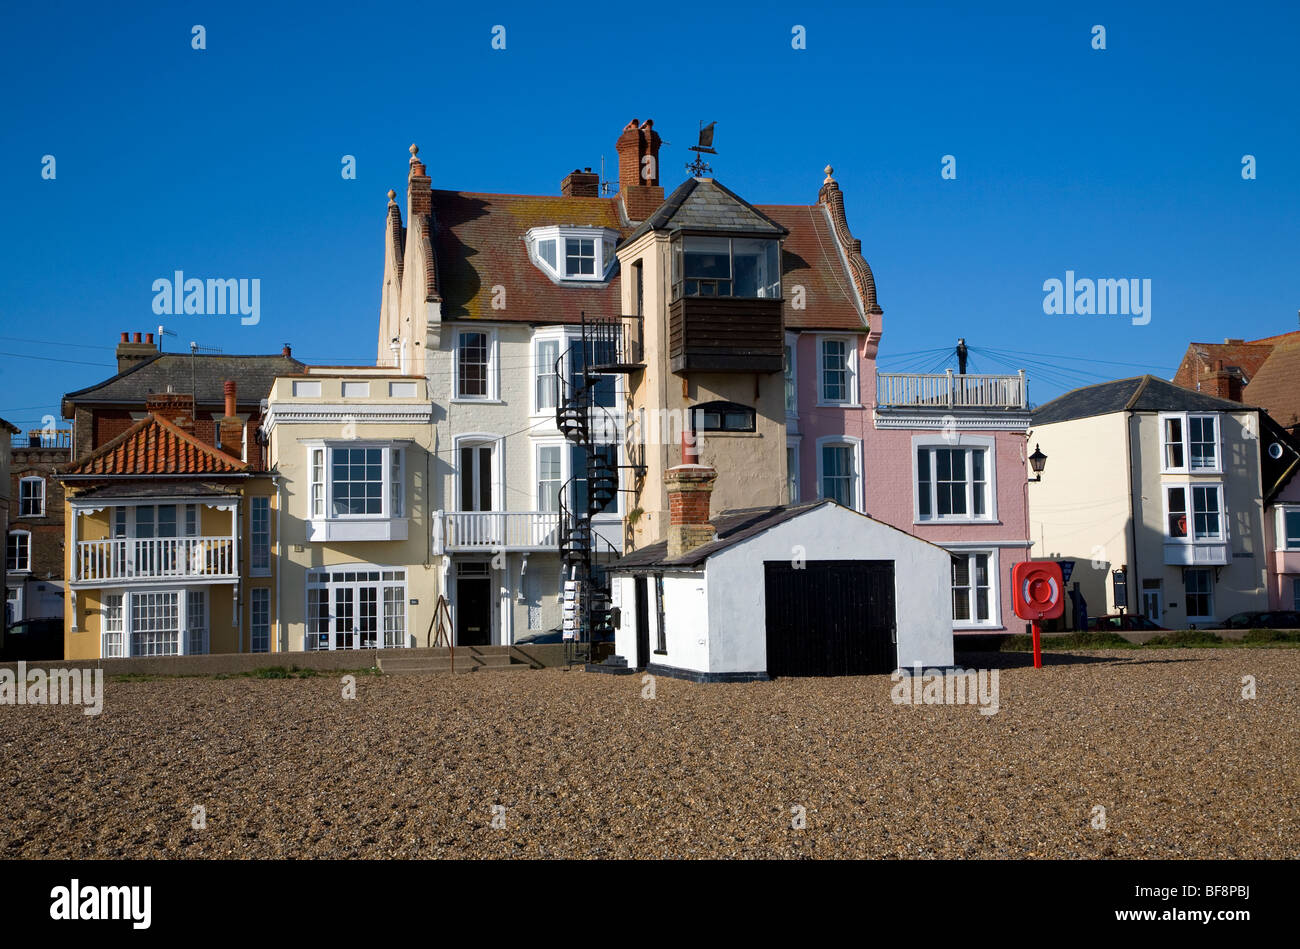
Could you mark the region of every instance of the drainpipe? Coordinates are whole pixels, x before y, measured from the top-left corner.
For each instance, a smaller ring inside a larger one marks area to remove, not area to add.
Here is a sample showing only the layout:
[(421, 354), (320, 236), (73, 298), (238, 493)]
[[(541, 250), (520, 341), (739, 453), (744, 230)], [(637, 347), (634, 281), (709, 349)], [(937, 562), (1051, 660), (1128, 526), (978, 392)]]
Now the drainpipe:
[(1126, 593), (1128, 604), (1125, 612), (1133, 613), (1134, 593), (1137, 583), (1138, 572), (1137, 517), (1138, 510), (1135, 506), (1133, 481), (1132, 432), (1133, 412), (1129, 410), (1126, 414), (1126, 458), (1128, 477), (1128, 492), (1131, 544), (1130, 553), (1126, 567)]
[(282, 576), (286, 551), (281, 532), (281, 515), (284, 503), (283, 490), (283, 483), (276, 473), (271, 476), (276, 492), (276, 510), (275, 529), (277, 553), (275, 564), (275, 608), (278, 651), (287, 652), (287, 639), (282, 608)]

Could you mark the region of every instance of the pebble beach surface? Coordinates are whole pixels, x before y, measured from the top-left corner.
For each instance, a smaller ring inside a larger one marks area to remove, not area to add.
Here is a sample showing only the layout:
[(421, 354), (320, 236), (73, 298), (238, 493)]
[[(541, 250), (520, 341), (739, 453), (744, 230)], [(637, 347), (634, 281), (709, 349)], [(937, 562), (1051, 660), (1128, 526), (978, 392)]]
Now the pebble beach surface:
[[(102, 715), (86, 717), (77, 706), (0, 706), (0, 856), (8, 858), (701, 858), (1298, 858), (1300, 850), (1300, 649), (1153, 649), (1049, 655), (1038, 671), (1020, 654), (960, 654), (965, 668), (999, 668), (999, 711), (985, 716), (975, 706), (895, 705), (888, 676), (699, 685), (660, 677), (649, 700), (641, 678), (561, 670), (461, 675), (357, 677), (355, 699), (344, 699), (339, 679), (174, 678), (107, 682)], [(1242, 699), (1242, 677), (1255, 676), (1257, 697)], [(193, 829), (194, 806), (204, 807), (207, 829)]]

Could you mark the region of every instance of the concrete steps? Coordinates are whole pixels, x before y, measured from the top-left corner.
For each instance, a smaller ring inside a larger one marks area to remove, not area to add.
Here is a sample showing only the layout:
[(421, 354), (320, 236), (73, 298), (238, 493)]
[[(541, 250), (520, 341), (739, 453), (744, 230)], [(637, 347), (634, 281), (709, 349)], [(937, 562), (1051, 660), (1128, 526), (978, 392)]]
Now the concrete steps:
[(451, 651), (447, 649), (421, 650), (422, 655), (382, 655), (377, 660), (378, 669), (385, 674), (463, 674), (474, 672), (517, 672), (531, 669), (535, 666), (512, 647), (504, 646), (478, 646), (474, 647), (461, 647), (456, 650), (453, 667)]

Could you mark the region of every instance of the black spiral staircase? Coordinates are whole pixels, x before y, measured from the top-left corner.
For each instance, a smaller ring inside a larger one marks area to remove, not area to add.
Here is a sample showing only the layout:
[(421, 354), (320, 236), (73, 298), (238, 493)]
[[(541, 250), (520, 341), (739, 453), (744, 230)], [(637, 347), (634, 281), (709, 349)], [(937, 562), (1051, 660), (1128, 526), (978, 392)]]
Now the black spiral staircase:
[[(622, 552), (593, 529), (593, 518), (614, 503), (619, 487), (617, 452), (620, 434), (613, 414), (594, 400), (595, 387), (607, 376), (641, 367), (631, 360), (637, 347), (630, 345), (622, 318), (592, 320), (582, 315), (581, 367), (565, 367), (566, 354), (561, 353), (555, 364), (556, 425), (567, 441), (585, 449), (585, 505), (576, 507), (579, 475), (570, 478), (560, 492), (559, 550), (567, 579), (577, 584), (577, 642), (588, 644), (610, 638), (613, 633), (610, 582), (603, 566)], [(609, 459), (598, 449), (614, 445), (614, 461)]]

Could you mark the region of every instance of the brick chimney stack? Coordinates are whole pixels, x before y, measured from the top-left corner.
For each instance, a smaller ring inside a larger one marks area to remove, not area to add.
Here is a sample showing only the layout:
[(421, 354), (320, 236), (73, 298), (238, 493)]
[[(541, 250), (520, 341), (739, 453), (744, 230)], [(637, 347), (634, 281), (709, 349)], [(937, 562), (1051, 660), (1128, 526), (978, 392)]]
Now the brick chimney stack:
[(431, 178), (426, 175), (426, 166), (417, 158), (419, 147), (413, 143), (409, 148), (411, 155), (409, 162), (408, 191), (408, 224), (419, 216), (432, 214)]
[(228, 379), (223, 385), (225, 415), (219, 419), (217, 428), (219, 443), (218, 447), (224, 452), (242, 460), (243, 442), (243, 423), (236, 413), (237, 391), (237, 382)]
[(195, 400), (191, 393), (153, 393), (146, 398), (146, 410), (158, 417), (173, 423), (186, 432), (193, 434), (194, 430)]
[(623, 130), (616, 143), (619, 162), (620, 194), (626, 216), (632, 221), (641, 221), (648, 217), (664, 201), (664, 190), (660, 183), (659, 152), (662, 138), (653, 130), (653, 119), (641, 124), (634, 118)]
[(154, 342), (152, 333), (148, 334), (148, 341), (142, 341), (142, 334), (137, 332), (132, 335), (126, 332), (122, 332), (116, 348), (117, 367), (119, 373), (131, 368), (141, 362), (158, 354), (159, 350)]
[(582, 170), (576, 169), (564, 178), (561, 184), (561, 194), (566, 197), (599, 197), (599, 175), (595, 173), (589, 167)]
[(1227, 399), (1238, 402), (1242, 401), (1242, 382), (1240, 374), (1234, 369), (1225, 368), (1225, 362), (1221, 359), (1217, 359), (1207, 387), (1210, 394), (1220, 398)]
[(688, 463), (671, 468), (665, 473), (669, 506), (669, 523), (667, 535), (667, 556), (672, 560), (715, 540), (716, 530), (709, 521), (711, 494), (718, 473), (712, 466)]

